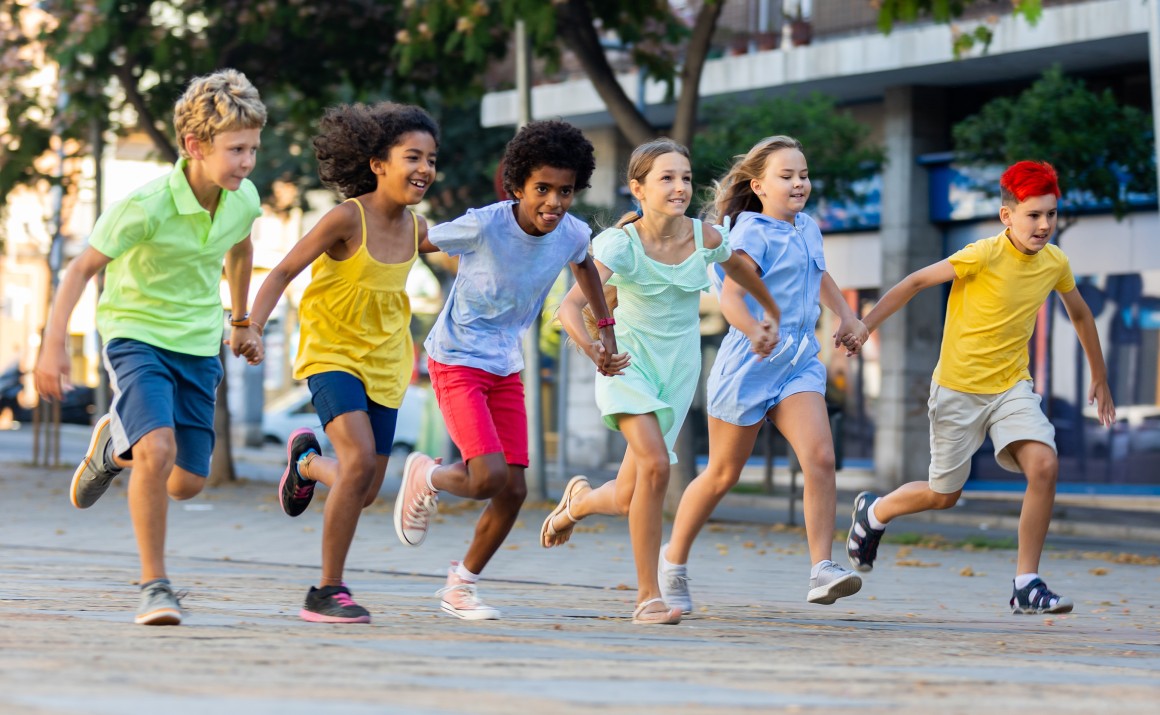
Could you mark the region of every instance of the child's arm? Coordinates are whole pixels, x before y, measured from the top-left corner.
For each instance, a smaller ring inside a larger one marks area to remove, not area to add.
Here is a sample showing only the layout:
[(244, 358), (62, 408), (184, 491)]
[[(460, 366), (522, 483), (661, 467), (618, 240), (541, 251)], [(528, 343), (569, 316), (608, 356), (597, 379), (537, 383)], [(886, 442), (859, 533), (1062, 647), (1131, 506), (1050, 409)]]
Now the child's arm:
[(264, 280), (252, 307), (250, 320), (257, 334), (261, 336), (271, 313), (286, 288), (298, 274), (325, 252), (342, 242), (361, 235), (361, 222), (357, 208), (347, 202), (330, 210), (286, 255)]
[(440, 252), (440, 249), (429, 240), (428, 225), (425, 217), (419, 216), (419, 233), (418, 252), (422, 254)]
[[(597, 366), (600, 373), (609, 376), (621, 375), (629, 362), (628, 355), (615, 353), (616, 346), (614, 334), (609, 342), (608, 335), (614, 332), (611, 325), (601, 329), (601, 341), (593, 341), (584, 324), (583, 307), (590, 304), (589, 295), (594, 294), (600, 298), (592, 304), (597, 319), (609, 316), (602, 285), (612, 276), (612, 271), (589, 256), (585, 261), (572, 265), (577, 282), (569, 291), (561, 303), (558, 314), (562, 326), (571, 338)], [(596, 281), (591, 279), (594, 271)]]
[(889, 290), (862, 321), (869, 332), (873, 332), (890, 316), (905, 305), (917, 294), (927, 288), (954, 280), (957, 275), (953, 266), (948, 260), (942, 260), (912, 273)]
[(58, 289), (44, 334), (41, 348), (35, 368), (35, 383), (38, 394), (49, 399), (60, 399), (63, 393), (72, 389), (70, 377), (71, 365), (66, 348), (66, 340), (69, 319), (89, 280), (112, 260), (89, 245), (67, 268)]
[(847, 357), (856, 353), (869, 336), (869, 332), (850, 307), (843, 296), (839, 287), (827, 270), (822, 277), (820, 298), (823, 305), (839, 317), (840, 323), (834, 334), (834, 346), (844, 345), (847, 350)]
[(1078, 290), (1074, 289), (1060, 295), (1087, 358), (1090, 367), (1091, 383), (1088, 396), (1089, 404), (1097, 403), (1097, 412), (1100, 423), (1107, 428), (1115, 423), (1115, 410), (1108, 382), (1106, 369), (1099, 337), (1092, 313)]
[[(778, 326), (780, 319), (780, 310), (761, 278), (756, 264), (745, 252), (734, 251), (729, 259), (721, 264), (726, 274), (719, 301), (722, 312), (728, 322), (749, 337), (753, 351), (763, 357), (770, 354), (778, 342)], [(760, 321), (753, 317), (744, 303), (744, 292), (750, 293), (765, 310), (765, 318)]]
[[(248, 313), (245, 309), (248, 304), (250, 280), (252, 275), (253, 247), (251, 236), (247, 237), (233, 246), (227, 253), (224, 264), (225, 276), (230, 289), (232, 311), (231, 320), (240, 320)], [(261, 337), (258, 331), (254, 330), (251, 323), (243, 327), (231, 326), (230, 338), (226, 341), (235, 356), (243, 355), (249, 364), (254, 365), (261, 363), (264, 357), (264, 352)]]

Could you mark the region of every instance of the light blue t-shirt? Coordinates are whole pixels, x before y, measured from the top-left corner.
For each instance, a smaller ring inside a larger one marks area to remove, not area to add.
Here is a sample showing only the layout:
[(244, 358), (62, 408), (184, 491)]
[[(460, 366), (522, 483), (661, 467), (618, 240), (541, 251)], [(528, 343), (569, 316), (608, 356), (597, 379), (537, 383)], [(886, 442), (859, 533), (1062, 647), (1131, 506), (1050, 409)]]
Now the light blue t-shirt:
[(569, 214), (565, 215), (555, 230), (543, 236), (534, 236), (522, 231), (515, 218), (512, 201), (504, 201), (478, 209), (471, 209), (459, 219), (432, 227), (428, 234), (430, 242), (449, 255), (460, 256), (458, 273), (443, 309), (424, 345), (429, 356), (441, 364), (474, 367), (502, 377), (523, 370), (522, 341), (524, 333), (540, 313), (544, 301), (558, 275), (567, 264), (585, 261), (591, 234), (589, 226)]

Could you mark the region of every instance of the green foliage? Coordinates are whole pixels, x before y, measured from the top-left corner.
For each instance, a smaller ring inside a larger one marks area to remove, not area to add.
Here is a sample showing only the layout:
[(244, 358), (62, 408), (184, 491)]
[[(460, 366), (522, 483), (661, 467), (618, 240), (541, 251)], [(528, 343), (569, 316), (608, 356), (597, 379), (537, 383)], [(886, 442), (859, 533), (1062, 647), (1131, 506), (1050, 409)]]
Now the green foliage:
[(1001, 97), (988, 102), (975, 114), (953, 127), (954, 146), (960, 162), (979, 165), (1007, 165), (1021, 160), (1034, 159), (1050, 161), (1059, 173), (1061, 187), (1065, 192), (1080, 191), (1094, 199), (1110, 202), (1116, 217), (1121, 218), (1128, 208), (1117, 171), (1127, 177), (1127, 190), (1151, 193), (1156, 190), (1152, 120), (1138, 108), (1120, 104), (1109, 90), (1097, 93), (1089, 90), (1081, 80), (1067, 77), (1055, 66), (1017, 97)]
[[(962, 17), (975, 0), (879, 0), (878, 26), (880, 31), (889, 34), (897, 22), (910, 23), (927, 17), (941, 23), (952, 23)], [(954, 27), (953, 49), (957, 57), (977, 46), (987, 49), (993, 38), (993, 20), (987, 19), (966, 30)], [(1022, 17), (1033, 27), (1042, 15), (1042, 0), (1012, 0), (1012, 13)]]
[(729, 169), (735, 156), (743, 154), (759, 140), (770, 135), (781, 134), (792, 136), (802, 142), (808, 162), (815, 199), (841, 200), (855, 197), (851, 185), (880, 171), (885, 161), (885, 149), (868, 142), (869, 129), (846, 113), (836, 108), (832, 99), (824, 95), (813, 93), (804, 97), (792, 95), (745, 104), (725, 100), (707, 104), (702, 125), (693, 142), (694, 185), (701, 189), (708, 188)]

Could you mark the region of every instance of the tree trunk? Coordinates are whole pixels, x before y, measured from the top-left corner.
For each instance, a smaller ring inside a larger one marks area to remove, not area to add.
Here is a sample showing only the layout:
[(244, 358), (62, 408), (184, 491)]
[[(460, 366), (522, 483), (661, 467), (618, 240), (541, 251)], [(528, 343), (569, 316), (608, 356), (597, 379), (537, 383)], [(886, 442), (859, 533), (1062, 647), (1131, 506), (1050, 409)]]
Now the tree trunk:
[(216, 393), (214, 421), (214, 429), (216, 437), (207, 485), (211, 487), (234, 482), (237, 478), (232, 457), (231, 421), (228, 406), (228, 380), (225, 370), (227, 358), (230, 354), (229, 349), (223, 342), (220, 353), (223, 369), (223, 376)]
[(611, 116), (624, 136), (636, 146), (656, 138), (657, 132), (625, 92), (608, 61), (596, 31), (591, 13), (585, 0), (569, 0), (557, 4), (557, 30), (564, 45), (576, 55), (590, 81), (605, 104)]
[(672, 139), (686, 146), (691, 144), (696, 126), (699, 101), (699, 86), (705, 62), (711, 47), (711, 40), (723, 9), (724, 1), (705, 1), (698, 13), (686, 51), (684, 63), (680, 73), (681, 83), (671, 135)]
[(178, 151), (169, 140), (168, 136), (157, 127), (155, 118), (137, 87), (137, 80), (128, 64), (114, 65), (116, 75), (125, 93), (127, 99), (137, 113), (139, 126), (147, 133), (164, 160), (170, 163), (175, 163), (179, 157)]

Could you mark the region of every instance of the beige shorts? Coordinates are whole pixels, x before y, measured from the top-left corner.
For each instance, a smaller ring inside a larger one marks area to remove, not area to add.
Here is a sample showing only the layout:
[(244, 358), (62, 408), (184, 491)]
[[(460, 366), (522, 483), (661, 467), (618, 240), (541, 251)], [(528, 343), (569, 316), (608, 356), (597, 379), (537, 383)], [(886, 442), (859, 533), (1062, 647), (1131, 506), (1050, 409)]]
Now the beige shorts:
[(996, 462), (1004, 469), (1015, 472), (1022, 471), (1007, 447), (1018, 441), (1038, 441), (1056, 450), (1054, 427), (1040, 408), (1041, 397), (1033, 391), (1031, 381), (1021, 381), (1007, 391), (997, 394), (976, 394), (960, 392), (932, 382), (928, 405), (930, 424), (931, 461), (929, 471), (930, 488), (937, 493), (950, 494), (962, 489), (969, 475), (971, 459), (989, 433), (994, 446)]

